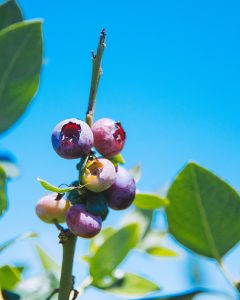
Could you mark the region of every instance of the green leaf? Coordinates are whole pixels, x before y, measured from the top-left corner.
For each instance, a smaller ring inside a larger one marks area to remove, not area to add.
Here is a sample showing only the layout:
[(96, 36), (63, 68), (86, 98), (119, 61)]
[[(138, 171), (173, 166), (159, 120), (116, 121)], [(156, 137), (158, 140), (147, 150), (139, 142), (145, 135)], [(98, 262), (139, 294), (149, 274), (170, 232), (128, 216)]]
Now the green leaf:
[(20, 282), (21, 278), (21, 273), (20, 269), (9, 265), (5, 265), (1, 267), (0, 268), (0, 287), (3, 289), (9, 290), (13, 290), (18, 282)]
[(148, 293), (156, 291), (160, 289), (159, 286), (152, 282), (144, 278), (134, 274), (129, 273), (125, 273), (123, 277), (115, 281), (111, 286), (110, 286), (103, 289), (114, 294), (122, 295), (127, 296), (142, 296), (148, 294)]
[(169, 223), (169, 230), (180, 243), (199, 254), (209, 257), (214, 258), (219, 261), (240, 239), (240, 196), (234, 189), (221, 179), (209, 171), (194, 163), (189, 163), (177, 177), (170, 188), (167, 196), (171, 203), (167, 208), (167, 215)]
[[(195, 296), (199, 294), (206, 293), (216, 294), (212, 291), (204, 288), (195, 288), (193, 289), (188, 291), (182, 292), (175, 294), (171, 294), (166, 296), (166, 295), (156, 297), (156, 296), (144, 298), (144, 300), (190, 300), (195, 299)], [(219, 294), (222, 294), (220, 293), (216, 292)], [(203, 299), (207, 299), (207, 296), (206, 298)]]
[(6, 174), (4, 170), (0, 167), (0, 217), (7, 208), (8, 206), (8, 204), (6, 192)]
[(5, 242), (0, 245), (0, 252), (1, 252), (13, 244), (19, 241), (30, 238), (34, 238), (37, 237), (37, 234), (33, 232), (27, 232), (15, 238), (13, 238), (11, 239), (6, 242)]
[(137, 224), (131, 224), (121, 228), (114, 233), (109, 236), (101, 246), (97, 250), (91, 260), (90, 265), (90, 273), (93, 278), (93, 281), (96, 282), (102, 281), (106, 276), (110, 276), (115, 269), (123, 260), (127, 256), (128, 252), (136, 246), (138, 242), (139, 238), (139, 228)]
[(45, 188), (47, 190), (58, 193), (65, 193), (75, 189), (80, 188), (80, 186), (78, 187), (73, 186), (65, 188), (60, 188), (53, 185), (42, 179), (38, 178), (37, 179), (44, 189)]
[(162, 257), (175, 257), (179, 255), (174, 251), (168, 248), (163, 247), (159, 246), (155, 246), (157, 247), (151, 247), (146, 249), (146, 252), (151, 255)]
[(53, 274), (58, 278), (60, 274), (60, 267), (43, 249), (43, 248), (38, 245), (36, 245), (35, 248), (39, 258), (45, 271), (49, 272), (49, 273)]
[(120, 154), (115, 155), (113, 158), (111, 158), (112, 163), (115, 165), (121, 164), (122, 166), (125, 162), (125, 161), (122, 155)]
[(137, 223), (139, 226), (140, 239), (143, 239), (148, 233), (151, 228), (152, 220), (153, 216), (153, 212), (149, 210), (143, 210), (136, 208), (135, 210), (130, 212), (130, 213), (125, 215), (121, 221), (121, 225), (125, 225), (135, 223)]
[(1, 166), (4, 170), (6, 174), (7, 178), (11, 178), (12, 179), (20, 175), (18, 174), (20, 173), (18, 168), (15, 163), (14, 163), (10, 161), (6, 161), (0, 160), (0, 168)]
[(59, 281), (51, 274), (47, 272), (38, 276), (32, 277), (28, 279), (22, 281), (17, 287), (16, 292), (20, 294), (21, 295), (21, 299), (28, 300), (41, 300), (46, 299), (50, 296), (51, 292), (59, 286)]
[(139, 181), (141, 177), (141, 166), (139, 165), (137, 165), (128, 170), (129, 172), (133, 177), (136, 183), (139, 182)]
[(91, 254), (95, 254), (98, 249), (103, 245), (107, 238), (109, 238), (112, 234), (116, 232), (116, 230), (111, 227), (107, 227), (109, 228), (104, 228), (95, 238), (91, 239), (89, 246), (89, 251)]
[(7, 27), (0, 32), (0, 133), (9, 128), (12, 124), (16, 122), (23, 113), (27, 107), (38, 88), (40, 72), (42, 63), (42, 25), (40, 21), (34, 21), (30, 22), (22, 22), (11, 25)]
[(12, 24), (22, 21), (23, 17), (20, 9), (16, 2), (17, 1), (11, 0), (10, 1), (6, 1), (6, 2), (0, 5), (0, 30)]
[(153, 194), (149, 194), (137, 193), (133, 202), (135, 206), (141, 209), (152, 210), (161, 208), (166, 206), (169, 204), (169, 200), (158, 195)]

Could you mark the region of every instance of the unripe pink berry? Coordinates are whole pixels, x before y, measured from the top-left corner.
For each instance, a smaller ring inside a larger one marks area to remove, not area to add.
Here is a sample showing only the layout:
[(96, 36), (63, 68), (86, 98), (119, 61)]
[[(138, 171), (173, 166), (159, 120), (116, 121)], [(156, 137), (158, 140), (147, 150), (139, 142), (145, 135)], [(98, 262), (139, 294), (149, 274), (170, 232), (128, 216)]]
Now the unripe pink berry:
[(36, 212), (36, 213), (41, 220), (47, 223), (54, 223), (54, 220), (57, 220), (58, 223), (62, 223), (66, 221), (65, 220), (66, 213), (70, 207), (70, 203), (63, 198), (59, 200), (56, 200), (57, 194), (58, 193), (54, 193), (45, 196), (40, 199), (37, 203), (35, 208)]

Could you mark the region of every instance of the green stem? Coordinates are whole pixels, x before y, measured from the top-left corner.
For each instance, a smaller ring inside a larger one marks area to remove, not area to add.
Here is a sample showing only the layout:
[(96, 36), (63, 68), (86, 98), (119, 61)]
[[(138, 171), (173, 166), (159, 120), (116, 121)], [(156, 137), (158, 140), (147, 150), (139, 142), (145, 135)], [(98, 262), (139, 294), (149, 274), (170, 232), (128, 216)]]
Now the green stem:
[(76, 243), (76, 239), (77, 237), (72, 234), (71, 233), (65, 243), (63, 243), (63, 255), (62, 266), (60, 284), (58, 300), (69, 300), (69, 297), (73, 287), (73, 281), (72, 272), (74, 256), (75, 249)]
[(237, 282), (233, 279), (231, 274), (229, 272), (225, 266), (222, 261), (217, 262), (219, 263), (219, 267), (226, 280), (231, 286), (233, 289), (237, 291), (238, 294), (239, 292)]
[(88, 108), (86, 116), (86, 121), (90, 127), (92, 127), (94, 111), (95, 107), (97, 90), (98, 88), (100, 78), (102, 74), (101, 62), (103, 53), (106, 46), (105, 41), (106, 43), (106, 32), (104, 28), (101, 32), (99, 41), (98, 45), (97, 54), (94, 54), (94, 52), (92, 52), (93, 56), (92, 61), (93, 62), (92, 67), (92, 75), (90, 91), (89, 97)]

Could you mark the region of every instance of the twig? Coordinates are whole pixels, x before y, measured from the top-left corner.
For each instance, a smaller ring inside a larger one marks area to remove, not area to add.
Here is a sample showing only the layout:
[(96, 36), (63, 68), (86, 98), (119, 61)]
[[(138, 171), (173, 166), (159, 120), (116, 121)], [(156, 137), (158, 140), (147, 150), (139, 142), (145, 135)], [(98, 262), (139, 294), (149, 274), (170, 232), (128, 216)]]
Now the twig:
[(46, 298), (46, 300), (50, 300), (53, 296), (59, 292), (59, 288), (55, 288), (57, 289), (54, 289), (52, 293)]
[(95, 108), (96, 98), (97, 91), (100, 78), (102, 74), (101, 62), (103, 53), (106, 46), (106, 31), (104, 28), (101, 32), (98, 47), (96, 55), (92, 50), (92, 75), (90, 91), (89, 98), (88, 109), (86, 115), (86, 121), (90, 127), (92, 127), (94, 111)]

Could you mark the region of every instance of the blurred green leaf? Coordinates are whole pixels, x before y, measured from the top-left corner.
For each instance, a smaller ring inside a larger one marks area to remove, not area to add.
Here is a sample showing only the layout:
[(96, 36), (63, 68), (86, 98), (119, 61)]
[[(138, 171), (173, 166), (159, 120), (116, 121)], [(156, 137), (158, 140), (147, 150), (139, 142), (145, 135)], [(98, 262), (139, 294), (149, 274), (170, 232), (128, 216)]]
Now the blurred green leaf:
[(1, 244), (0, 245), (0, 252), (1, 252), (13, 244), (19, 241), (30, 238), (34, 238), (37, 237), (37, 234), (33, 232), (27, 232), (23, 234), (18, 236), (19, 237), (13, 238)]
[[(212, 291), (204, 288), (194, 288), (194, 289), (187, 291), (174, 294), (170, 295), (156, 296), (144, 298), (144, 300), (190, 300), (195, 299), (193, 298), (199, 294), (211, 292), (209, 293), (214, 294)], [(207, 299), (206, 297), (205, 299)]]
[(120, 153), (116, 155), (112, 158), (111, 159), (112, 163), (115, 165), (121, 164), (122, 166), (125, 162), (125, 161), (122, 155)]
[(37, 179), (41, 185), (41, 186), (47, 190), (58, 193), (64, 193), (77, 189), (78, 187), (73, 186), (65, 188), (60, 188), (55, 186), (40, 178), (37, 178)]
[(97, 250), (92, 258), (90, 262), (90, 274), (93, 278), (93, 282), (99, 282), (103, 280), (105, 276), (110, 276), (115, 269), (123, 260), (127, 256), (128, 252), (136, 246), (138, 242), (139, 238), (139, 228), (137, 224), (130, 224), (123, 227), (118, 230), (114, 233), (109, 236), (101, 246)]
[(18, 294), (5, 290), (4, 291), (3, 289), (2, 294), (4, 298), (4, 300), (20, 300), (20, 296)]
[(107, 238), (109, 238), (112, 234), (116, 232), (116, 230), (111, 227), (107, 227), (109, 228), (104, 228), (95, 238), (91, 239), (89, 246), (89, 251), (91, 254), (95, 254), (98, 249), (103, 245)]
[(129, 273), (125, 273), (123, 277), (115, 281), (112, 285), (105, 288), (103, 289), (114, 294), (129, 296), (143, 296), (151, 292), (156, 291), (160, 289), (156, 284), (144, 278), (134, 274)]
[(6, 210), (8, 206), (8, 202), (6, 192), (6, 174), (2, 167), (0, 167), (0, 216), (2, 215), (5, 210)]
[(11, 0), (10, 1), (6, 1), (6, 2), (0, 5), (0, 30), (14, 23), (20, 22), (23, 19), (21, 11), (19, 7), (16, 2), (17, 1)]
[(129, 172), (133, 177), (136, 183), (138, 183), (141, 177), (141, 166), (139, 165), (137, 165), (128, 170)]
[(137, 193), (133, 202), (135, 206), (141, 209), (152, 210), (158, 209), (166, 206), (169, 204), (169, 200), (158, 195), (152, 194)]
[[(21, 295), (21, 299), (26, 300), (41, 300), (45, 299), (50, 295), (53, 290), (59, 286), (59, 282), (56, 278), (56, 277), (51, 274), (47, 272), (38, 276), (33, 277), (29, 279), (24, 280), (17, 286), (16, 291), (17, 293)], [(50, 299), (56, 299), (54, 297)]]
[(141, 242), (139, 246), (139, 248), (151, 255), (163, 257), (175, 257), (179, 255), (173, 250), (165, 246), (165, 241), (166, 233), (164, 233), (150, 230), (148, 233)]
[(10, 291), (14, 289), (17, 283), (21, 281), (21, 270), (18, 268), (13, 266), (7, 265), (3, 265), (5, 266), (0, 267), (0, 287), (3, 289), (10, 290)]
[(19, 176), (19, 170), (15, 163), (8, 161), (6, 161), (0, 160), (0, 168), (1, 166), (4, 170), (6, 174), (7, 178), (11, 178), (11, 179), (16, 177)]
[(202, 255), (213, 258), (220, 261), (223, 255), (227, 253), (240, 239), (240, 196), (234, 189), (221, 179), (209, 171), (194, 163), (189, 163), (176, 178), (169, 190), (167, 197), (169, 198), (171, 204), (167, 208), (167, 215), (169, 223), (169, 230), (180, 243), (194, 251)]
[(50, 273), (55, 275), (57, 279), (58, 277), (59, 279), (61, 269), (59, 265), (43, 250), (43, 248), (38, 245), (35, 245), (36, 253), (37, 253), (40, 260), (45, 271), (49, 272)]
[(125, 215), (121, 221), (121, 225), (124, 225), (133, 223), (137, 223), (139, 226), (140, 235), (140, 239), (144, 238), (147, 234), (151, 228), (152, 219), (153, 215), (153, 212), (149, 210), (143, 210), (136, 208), (135, 210), (130, 212), (130, 213)]
[(33, 21), (31, 22), (22, 22), (11, 25), (0, 31), (0, 133), (8, 129), (22, 115), (35, 93), (38, 87), (40, 73), (42, 62), (42, 25), (40, 21)]
[(168, 248), (163, 247), (159, 246), (155, 246), (157, 247), (151, 247), (146, 249), (146, 252), (151, 255), (162, 257), (175, 257), (179, 255), (174, 251)]

